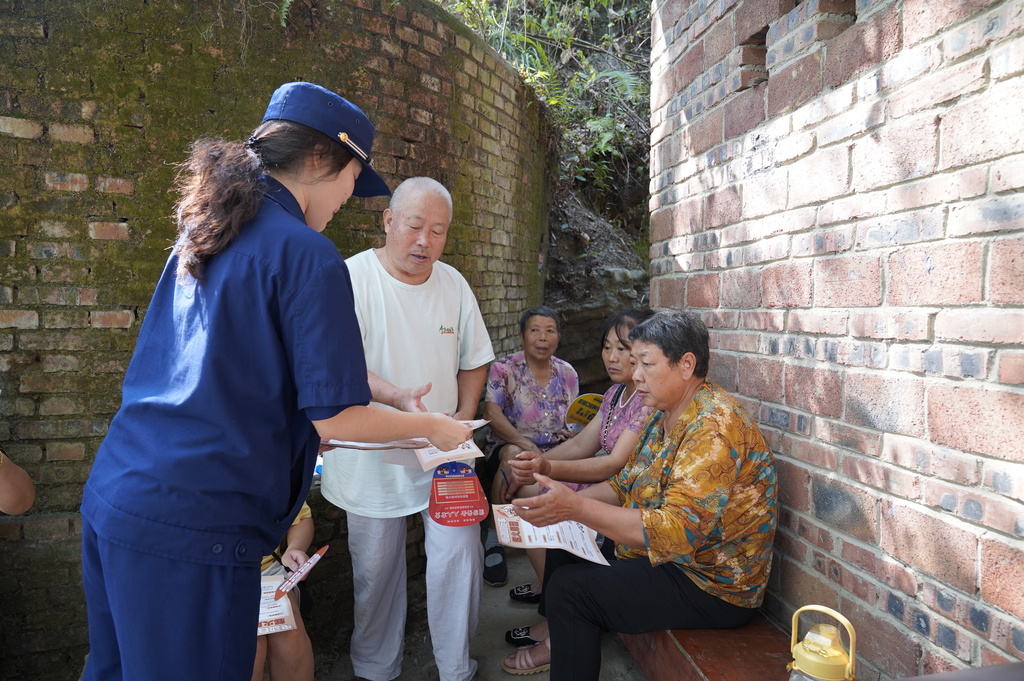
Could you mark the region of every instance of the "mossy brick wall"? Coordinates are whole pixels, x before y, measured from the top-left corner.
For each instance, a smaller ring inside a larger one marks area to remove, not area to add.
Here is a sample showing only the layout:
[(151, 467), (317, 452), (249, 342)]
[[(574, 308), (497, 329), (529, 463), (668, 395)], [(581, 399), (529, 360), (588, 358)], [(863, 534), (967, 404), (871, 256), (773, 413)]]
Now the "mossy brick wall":
[(899, 677), (1024, 659), (1024, 455), (1021, 448), (1024, 396), (1024, 7), (1020, 0), (657, 0), (653, 3), (651, 256), (653, 304), (697, 309), (712, 328), (713, 378), (742, 397), (778, 455), (782, 511), (767, 610), (786, 623), (797, 607), (814, 602), (841, 610), (857, 627), (860, 678)]
[[(339, 92), (366, 110), (377, 126), (374, 163), (392, 187), (407, 176), (431, 175), (452, 189), (456, 209), (444, 259), (465, 273), (476, 293), (499, 353), (518, 346), (515, 321), (521, 309), (541, 301), (548, 204), (548, 134), (542, 108), (512, 69), (445, 12), (424, 0), (294, 1), (281, 27), (273, 3), (232, 2), (0, 0), (0, 388), (0, 445), (35, 478), (39, 497), (26, 516), (0, 518), (1, 679), (69, 679), (76, 675), (88, 646), (80, 581), (78, 505), (91, 462), (119, 400), (119, 388), (147, 304), (173, 237), (171, 181), (194, 139), (207, 135), (243, 140), (258, 123), (270, 93), (280, 83), (297, 79), (315, 81)], [(319, 542), (332, 548), (311, 584), (319, 601), (312, 633), (320, 653), (345, 649), (351, 614), (343, 519), (315, 496)], [(383, 242), (379, 219), (386, 199), (352, 200), (327, 230), (345, 256)], [(409, 556), (415, 572), (424, 563), (413, 526)]]

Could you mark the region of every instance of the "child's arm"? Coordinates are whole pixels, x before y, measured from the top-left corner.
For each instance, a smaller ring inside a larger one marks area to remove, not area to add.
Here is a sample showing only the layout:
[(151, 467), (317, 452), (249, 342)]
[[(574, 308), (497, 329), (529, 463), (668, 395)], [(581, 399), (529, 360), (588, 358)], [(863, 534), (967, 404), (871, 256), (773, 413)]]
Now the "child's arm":
[(301, 566), (309, 557), (306, 553), (313, 539), (314, 533), (314, 524), (312, 518), (305, 518), (290, 527), (286, 535), (287, 548), (282, 555), (281, 562), (285, 567), (294, 570)]
[(15, 515), (27, 512), (34, 502), (35, 496), (34, 485), (28, 473), (8, 458), (0, 450), (0, 513)]

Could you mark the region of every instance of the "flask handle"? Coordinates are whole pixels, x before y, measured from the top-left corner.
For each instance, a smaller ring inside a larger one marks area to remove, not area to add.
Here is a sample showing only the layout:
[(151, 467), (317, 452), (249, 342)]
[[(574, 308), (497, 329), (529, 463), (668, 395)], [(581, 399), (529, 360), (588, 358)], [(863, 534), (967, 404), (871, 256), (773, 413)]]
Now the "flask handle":
[(846, 678), (852, 681), (855, 680), (856, 646), (856, 635), (852, 625), (848, 619), (840, 613), (832, 609), (825, 606), (815, 605), (808, 605), (800, 608), (793, 614), (792, 622), (791, 645), (791, 651), (796, 647), (798, 634), (798, 618), (801, 613), (807, 611), (815, 611), (823, 613), (833, 618), (842, 624), (846, 630), (850, 641), (849, 661), (847, 665)]

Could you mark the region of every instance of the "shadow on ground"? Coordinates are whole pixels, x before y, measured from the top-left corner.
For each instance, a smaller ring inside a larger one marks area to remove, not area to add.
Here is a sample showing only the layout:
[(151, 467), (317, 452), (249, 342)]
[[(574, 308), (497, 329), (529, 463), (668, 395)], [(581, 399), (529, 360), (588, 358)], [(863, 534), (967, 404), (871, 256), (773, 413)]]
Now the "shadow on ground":
[[(479, 630), (471, 645), (471, 656), (479, 662), (480, 681), (512, 681), (518, 678), (545, 681), (550, 675), (546, 672), (523, 677), (514, 676), (503, 671), (501, 660), (514, 649), (503, 640), (505, 631), (514, 627), (532, 624), (537, 621), (536, 606), (515, 603), (508, 598), (508, 590), (511, 586), (530, 581), (533, 575), (531, 565), (521, 550), (508, 549), (509, 583), (503, 588), (484, 586), (482, 592)], [(407, 621), (403, 670), (397, 681), (438, 681), (438, 674), (433, 658), (426, 618), (424, 577), (420, 576), (409, 580), (409, 611)], [(605, 633), (602, 646), (602, 663), (601, 681), (641, 681), (645, 678), (628, 653), (617, 635)], [(316, 681), (352, 681), (353, 677), (350, 660), (345, 652), (336, 661), (317, 674)]]

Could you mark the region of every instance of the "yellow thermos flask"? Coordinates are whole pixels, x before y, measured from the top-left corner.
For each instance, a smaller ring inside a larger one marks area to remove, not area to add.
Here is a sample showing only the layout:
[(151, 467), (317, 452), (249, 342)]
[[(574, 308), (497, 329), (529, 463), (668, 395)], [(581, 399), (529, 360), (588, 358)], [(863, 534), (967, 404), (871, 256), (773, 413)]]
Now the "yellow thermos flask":
[[(808, 605), (797, 610), (793, 616), (791, 646), (793, 661), (786, 667), (790, 672), (789, 681), (855, 681), (856, 645), (856, 635), (852, 625), (846, 617), (828, 607), (815, 605)], [(799, 615), (806, 611), (818, 611), (826, 614), (842, 624), (846, 630), (850, 641), (850, 648), (849, 652), (843, 647), (839, 628), (832, 624), (813, 624), (802, 641), (797, 642), (799, 621)]]

